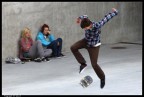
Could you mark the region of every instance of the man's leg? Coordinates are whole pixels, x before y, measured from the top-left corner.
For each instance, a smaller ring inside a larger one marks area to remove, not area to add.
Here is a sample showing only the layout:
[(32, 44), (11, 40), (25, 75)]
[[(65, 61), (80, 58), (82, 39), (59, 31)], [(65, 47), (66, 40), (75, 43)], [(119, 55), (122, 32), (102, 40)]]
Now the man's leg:
[(57, 41), (55, 40), (53, 41), (46, 47), (52, 49), (52, 56), (55, 57), (57, 56)]
[(63, 39), (59, 38), (55, 41), (59, 42), (58, 49), (57, 56), (60, 56), (61, 55), (62, 45), (62, 40)]
[(50, 57), (52, 53), (52, 49), (48, 49), (44, 48), (44, 50), (45, 56), (43, 57)]
[(40, 58), (41, 57), (46, 57), (50, 56), (51, 52), (52, 53), (51, 49), (44, 49), (41, 42), (39, 40), (37, 41), (36, 42), (37, 48), (37, 52)]
[(85, 60), (79, 51), (79, 49), (86, 48), (86, 41), (87, 40), (83, 39), (77, 42), (71, 46), (71, 50), (77, 61), (81, 64), (80, 69), (80, 74), (81, 72), (86, 66), (86, 61)]
[(91, 62), (93, 68), (98, 77), (101, 79), (101, 88), (103, 88), (105, 84), (105, 75), (103, 71), (97, 63), (99, 51), (100, 46), (96, 47), (94, 47), (86, 49), (88, 50)]
[(33, 59), (37, 57), (37, 43), (35, 41), (29, 50), (28, 56)]

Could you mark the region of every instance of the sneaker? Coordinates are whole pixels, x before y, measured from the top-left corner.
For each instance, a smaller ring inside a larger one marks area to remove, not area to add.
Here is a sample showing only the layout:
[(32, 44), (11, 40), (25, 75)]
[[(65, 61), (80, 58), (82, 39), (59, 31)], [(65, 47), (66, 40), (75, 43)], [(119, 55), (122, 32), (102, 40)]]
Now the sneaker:
[(41, 58), (37, 58), (33, 60), (36, 62), (41, 62), (42, 61)]
[(48, 57), (50, 59), (57, 58), (57, 56), (52, 55)]
[(43, 61), (47, 62), (50, 61), (50, 56), (46, 56), (48, 57), (43, 57), (42, 60)]
[(79, 73), (82, 73), (86, 67), (88, 65), (82, 65), (81, 64)]
[(101, 86), (101, 90), (105, 85), (105, 79), (101, 79), (100, 82), (101, 80), (100, 88)]
[(60, 56), (62, 57), (66, 56), (65, 55), (61, 53)]
[(65, 55), (61, 53), (59, 56), (56, 57), (59, 58), (66, 56)]
[(47, 61), (45, 57), (42, 57), (41, 60), (42, 61), (44, 62)]
[(51, 60), (48, 58), (46, 58), (46, 61), (49, 62)]

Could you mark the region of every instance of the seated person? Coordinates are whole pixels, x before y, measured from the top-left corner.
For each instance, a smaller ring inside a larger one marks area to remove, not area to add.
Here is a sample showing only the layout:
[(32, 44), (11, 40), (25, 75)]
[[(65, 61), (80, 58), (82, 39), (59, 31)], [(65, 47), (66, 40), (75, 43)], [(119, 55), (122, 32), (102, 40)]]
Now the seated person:
[(50, 30), (48, 25), (46, 24), (45, 24), (41, 27), (41, 31), (37, 33), (39, 34), (37, 35), (36, 39), (39, 40), (40, 40), (44, 48), (48, 48), (52, 49), (52, 53), (51, 57), (60, 57), (65, 56), (61, 53), (62, 47), (62, 39), (60, 38), (55, 39), (53, 34), (50, 33)]
[(51, 49), (44, 49), (42, 46), (41, 42), (39, 41), (35, 41), (34, 43), (31, 35), (31, 32), (29, 28), (24, 28), (24, 31), (23, 29), (20, 41), (20, 53), (21, 51), (20, 55), (20, 59), (25, 58), (29, 58), (34, 59), (38, 58), (39, 60), (37, 61), (42, 61), (44, 60), (49, 61), (48, 57), (50, 56), (52, 52)]

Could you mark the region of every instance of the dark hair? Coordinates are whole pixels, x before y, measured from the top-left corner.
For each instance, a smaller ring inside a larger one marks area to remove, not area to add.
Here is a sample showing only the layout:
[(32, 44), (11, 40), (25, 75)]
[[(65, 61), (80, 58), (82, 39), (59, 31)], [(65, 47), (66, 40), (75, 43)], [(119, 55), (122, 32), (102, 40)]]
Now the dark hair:
[(91, 25), (92, 23), (88, 18), (84, 18), (84, 20), (83, 18), (80, 25), (82, 29)]
[(50, 32), (51, 30), (50, 31), (49, 26), (46, 24), (43, 24), (43, 26), (41, 28), (42, 33), (44, 30), (44, 28), (48, 28)]

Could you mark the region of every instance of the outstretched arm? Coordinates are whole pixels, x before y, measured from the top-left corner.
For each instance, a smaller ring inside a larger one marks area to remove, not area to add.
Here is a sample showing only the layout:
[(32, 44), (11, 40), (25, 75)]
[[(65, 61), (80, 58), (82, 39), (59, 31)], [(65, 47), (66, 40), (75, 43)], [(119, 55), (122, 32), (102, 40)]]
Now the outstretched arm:
[(100, 28), (111, 19), (118, 14), (118, 10), (117, 10), (114, 8), (112, 8), (112, 12), (106, 15), (105, 16), (101, 21), (97, 22), (96, 23), (96, 28)]

